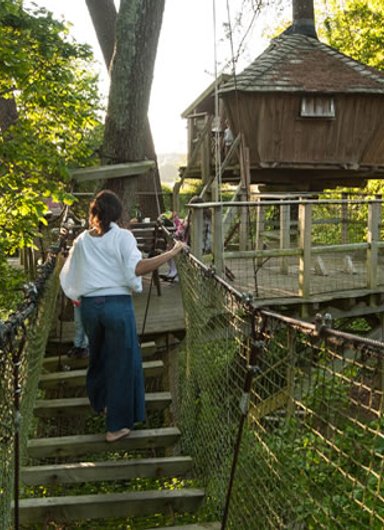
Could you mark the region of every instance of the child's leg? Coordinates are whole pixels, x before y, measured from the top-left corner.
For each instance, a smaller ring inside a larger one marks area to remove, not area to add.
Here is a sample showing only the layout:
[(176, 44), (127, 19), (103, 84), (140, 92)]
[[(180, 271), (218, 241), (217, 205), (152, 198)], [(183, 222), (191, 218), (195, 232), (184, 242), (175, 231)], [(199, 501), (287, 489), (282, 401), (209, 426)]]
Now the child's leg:
[(88, 348), (88, 338), (84, 330), (81, 318), (80, 306), (74, 306), (74, 325), (75, 329), (74, 334), (74, 347), (83, 349)]
[(177, 272), (176, 263), (174, 259), (172, 259), (168, 261), (168, 268), (169, 266), (168, 275), (169, 277), (173, 277), (177, 275)]

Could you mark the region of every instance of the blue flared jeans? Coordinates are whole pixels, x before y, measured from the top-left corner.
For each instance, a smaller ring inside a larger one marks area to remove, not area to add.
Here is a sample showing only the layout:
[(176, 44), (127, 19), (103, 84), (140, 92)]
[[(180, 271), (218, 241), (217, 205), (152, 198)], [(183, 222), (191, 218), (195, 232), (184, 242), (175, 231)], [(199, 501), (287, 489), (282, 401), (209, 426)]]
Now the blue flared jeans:
[(80, 306), (82, 321), (89, 340), (90, 357), (87, 375), (87, 390), (92, 408), (99, 414), (107, 408), (106, 426), (108, 431), (116, 431), (126, 427), (131, 429), (135, 423), (145, 421), (145, 411), (144, 381), (140, 349), (138, 341), (134, 311), (131, 297), (127, 295), (113, 295), (115, 296), (82, 297)]

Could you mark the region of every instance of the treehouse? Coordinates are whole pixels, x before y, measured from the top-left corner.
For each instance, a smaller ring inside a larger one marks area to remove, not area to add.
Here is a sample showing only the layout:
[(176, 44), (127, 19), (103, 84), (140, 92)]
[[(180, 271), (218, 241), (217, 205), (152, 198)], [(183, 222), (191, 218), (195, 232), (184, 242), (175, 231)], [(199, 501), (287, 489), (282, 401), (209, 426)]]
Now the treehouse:
[[(293, 26), (273, 40), (268, 48), (238, 76), (219, 80), (220, 114), (221, 120), (228, 119), (235, 139), (239, 136), (248, 153), (248, 172), (251, 184), (258, 184), (264, 189), (286, 191), (292, 190), (317, 191), (338, 186), (362, 186), (369, 178), (384, 178), (384, 73), (355, 61), (318, 40), (314, 25), (312, 2), (293, 1)], [(214, 107), (213, 86), (182, 114), (192, 124), (195, 115), (206, 123), (213, 123)], [(188, 158), (187, 174), (205, 178), (209, 167), (212, 174), (215, 161), (211, 158), (209, 162), (203, 148), (204, 142), (200, 141), (200, 153)], [(241, 170), (235, 156), (227, 165), (226, 172), (235, 179)], [(189, 143), (190, 154), (193, 151), (193, 133)], [(203, 133), (212, 134), (207, 125)]]

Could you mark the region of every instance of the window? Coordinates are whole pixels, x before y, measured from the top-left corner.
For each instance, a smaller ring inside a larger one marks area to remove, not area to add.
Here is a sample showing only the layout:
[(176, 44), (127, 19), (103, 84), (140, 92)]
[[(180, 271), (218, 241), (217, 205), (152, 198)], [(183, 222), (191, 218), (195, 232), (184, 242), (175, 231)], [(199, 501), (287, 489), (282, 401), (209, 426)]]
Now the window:
[(301, 105), (300, 114), (301, 117), (330, 118), (335, 118), (335, 105), (333, 97), (321, 96), (304, 96), (301, 101)]

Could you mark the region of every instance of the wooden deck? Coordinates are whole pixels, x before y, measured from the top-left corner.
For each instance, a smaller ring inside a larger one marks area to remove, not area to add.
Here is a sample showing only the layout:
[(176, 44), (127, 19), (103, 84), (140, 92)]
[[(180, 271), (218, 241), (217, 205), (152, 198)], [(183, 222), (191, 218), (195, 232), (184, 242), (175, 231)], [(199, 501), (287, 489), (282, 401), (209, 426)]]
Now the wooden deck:
[(258, 307), (268, 307), (295, 315), (300, 307), (312, 308), (310, 312), (331, 311), (334, 317), (355, 317), (384, 310), (384, 298), (383, 294), (384, 278), (384, 264), (381, 258), (378, 262), (376, 272), (377, 284), (371, 289), (368, 285), (368, 274), (365, 260), (355, 256), (350, 262), (346, 262), (346, 255), (335, 254), (323, 256), (321, 262), (312, 260), (309, 277), (310, 281), (309, 293), (307, 297), (301, 295), (299, 282), (300, 274), (298, 258), (292, 257), (286, 258), (287, 269), (286, 273), (282, 272), (280, 258), (272, 258), (264, 261), (263, 265), (258, 268), (256, 261), (249, 259), (229, 259), (225, 263), (234, 276), (234, 279), (225, 278), (227, 282), (241, 292), (249, 293), (254, 296), (254, 304)]
[[(143, 331), (143, 323), (147, 305), (148, 309), (144, 332), (145, 337), (156, 338), (156, 336), (172, 333), (179, 338), (182, 338), (185, 332), (184, 314), (181, 295), (180, 285), (177, 283), (169, 283), (161, 280), (161, 296), (158, 296), (155, 285), (153, 285), (149, 296), (151, 276), (149, 275), (143, 278), (143, 292), (133, 296), (138, 334), (141, 336)], [(56, 328), (51, 335), (50, 342), (53, 347), (52, 354), (57, 351), (56, 346), (58, 342), (62, 343), (64, 348), (68, 348), (68, 344), (72, 344), (74, 332), (74, 323), (70, 317), (68, 322), (64, 320), (62, 329), (60, 332), (60, 323), (57, 323)]]
[(165, 333), (181, 333), (185, 331), (184, 313), (183, 308), (180, 287), (178, 283), (170, 283), (163, 281), (161, 283), (161, 296), (158, 296), (154, 284), (152, 287), (149, 300), (148, 298), (150, 282), (150, 275), (143, 278), (143, 293), (133, 296), (136, 313), (137, 329), (140, 336), (142, 334), (143, 324), (147, 303), (148, 303), (148, 310), (145, 327), (145, 335), (153, 335)]

